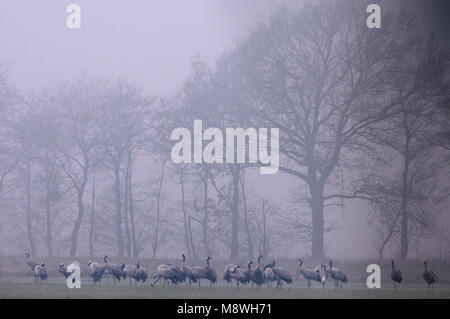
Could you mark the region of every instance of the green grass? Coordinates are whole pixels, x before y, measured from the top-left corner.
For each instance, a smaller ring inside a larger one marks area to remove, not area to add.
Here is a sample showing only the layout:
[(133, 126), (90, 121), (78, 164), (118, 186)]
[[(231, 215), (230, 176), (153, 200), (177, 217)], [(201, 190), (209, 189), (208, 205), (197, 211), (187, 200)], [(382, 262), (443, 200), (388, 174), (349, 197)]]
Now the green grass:
[(112, 280), (104, 280), (100, 287), (94, 287), (91, 282), (82, 282), (82, 289), (68, 289), (62, 278), (53, 278), (43, 283), (35, 285), (32, 277), (0, 277), (0, 298), (177, 298), (181, 299), (198, 298), (216, 298), (221, 299), (238, 298), (316, 298), (429, 298), (450, 299), (450, 284), (437, 285), (434, 291), (428, 293), (425, 289), (425, 285), (403, 285), (395, 292), (389, 284), (381, 289), (370, 290), (359, 284), (353, 283), (346, 286), (341, 290), (336, 290), (330, 287), (323, 289), (315, 285), (312, 291), (308, 292), (305, 287), (305, 281), (295, 282), (291, 285), (286, 285), (281, 289), (277, 289), (265, 287), (258, 288), (242, 287), (238, 290), (234, 287), (229, 289), (222, 284), (212, 287), (208, 285), (200, 287), (183, 284), (171, 288), (158, 286), (150, 287), (149, 283), (130, 287), (127, 282), (121, 282), (115, 286)]

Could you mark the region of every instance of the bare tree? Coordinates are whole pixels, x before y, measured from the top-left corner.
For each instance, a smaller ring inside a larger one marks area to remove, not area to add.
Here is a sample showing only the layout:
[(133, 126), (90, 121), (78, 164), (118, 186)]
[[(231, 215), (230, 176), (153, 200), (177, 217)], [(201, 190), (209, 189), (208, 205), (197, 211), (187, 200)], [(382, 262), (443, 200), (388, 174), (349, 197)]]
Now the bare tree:
[[(131, 167), (129, 167), (133, 154), (144, 147), (147, 131), (149, 110), (147, 109), (152, 102), (141, 94), (140, 90), (126, 83), (120, 81), (108, 88), (106, 98), (101, 107), (101, 138), (100, 149), (104, 159), (103, 164), (113, 174), (115, 198), (115, 230), (118, 256), (123, 257), (125, 250), (130, 258), (131, 254), (131, 245), (132, 239), (129, 228), (128, 213), (128, 200), (132, 185), (130, 181)], [(122, 230), (125, 225), (127, 242), (124, 245), (124, 239), (122, 234)], [(125, 195), (127, 199), (126, 207), (123, 208), (123, 199)], [(123, 223), (123, 218), (124, 208), (127, 213), (125, 217), (125, 223)], [(127, 185), (127, 191), (123, 190), (123, 185)]]
[(69, 254), (72, 258), (77, 254), (78, 238), (85, 212), (84, 195), (89, 178), (90, 170), (92, 166), (94, 149), (98, 143), (99, 135), (98, 122), (97, 118), (98, 112), (98, 106), (104, 93), (100, 82), (96, 79), (83, 78), (70, 82), (64, 83), (55, 89), (55, 92), (48, 94), (48, 103), (53, 106), (53, 110), (58, 110), (57, 114), (61, 129), (59, 133), (56, 137), (55, 146), (56, 153), (55, 156), (64, 173), (69, 180), (76, 194), (77, 212), (73, 226)]
[(162, 188), (164, 180), (165, 162), (166, 161), (162, 161), (161, 166), (160, 173), (158, 178), (156, 195), (156, 217), (153, 236), (152, 245), (152, 253), (154, 259), (156, 256), (160, 241), (161, 213), (162, 206), (163, 202), (163, 195)]
[[(418, 89), (417, 83), (405, 80), (401, 62), (405, 51), (410, 50), (417, 37), (410, 19), (393, 19), (387, 11), (384, 15), (384, 26), (380, 32), (373, 32), (364, 25), (364, 3), (343, 0), (339, 1), (313, 1), (296, 12), (283, 7), (266, 23), (262, 23), (231, 52), (218, 62), (217, 73), (233, 79), (232, 85), (224, 85), (221, 91), (224, 95), (235, 96), (234, 106), (229, 103), (229, 113), (241, 119), (247, 117), (249, 123), (280, 128), (280, 150), (283, 156), (280, 170), (301, 179), (308, 187), (312, 224), (312, 256), (321, 258), (324, 253), (324, 212), (326, 200), (333, 200), (339, 192), (332, 187), (332, 183), (343, 164), (344, 154), (363, 152), (369, 147), (365, 137), (367, 130), (398, 112), (398, 106)], [(401, 87), (393, 84), (404, 83)]]
[(246, 192), (245, 183), (245, 170), (243, 170), (241, 181), (242, 197), (242, 202), (243, 206), (245, 233), (246, 231), (247, 237), (248, 253), (248, 257), (250, 260), (253, 258), (254, 246), (251, 230), (249, 213), (248, 209)]
[(1, 64), (0, 67), (0, 195), (1, 195), (6, 179), (8, 176), (14, 169), (25, 154), (19, 144), (15, 143), (17, 140), (13, 137), (17, 136), (17, 128), (20, 124), (13, 120), (17, 112), (13, 111), (18, 104), (22, 102), (22, 99), (15, 88), (10, 85), (7, 80), (7, 72)]
[(443, 151), (439, 150), (440, 144), (436, 142), (435, 136), (440, 133), (440, 121), (444, 115), (440, 106), (447, 98), (449, 85), (446, 81), (446, 67), (449, 63), (448, 57), (440, 51), (437, 39), (433, 34), (430, 37), (405, 54), (403, 60), (404, 66), (412, 76), (403, 81), (412, 81), (417, 88), (414, 93), (400, 105), (399, 112), (377, 128), (370, 129), (371, 140), (380, 145), (387, 148), (393, 158), (399, 158), (401, 163), (400, 170), (393, 168), (394, 173), (390, 172), (390, 176), (383, 179), (383, 185), (377, 185), (368, 189), (373, 192), (374, 188), (380, 192), (380, 197), (376, 194), (371, 196), (377, 198), (375, 202), (381, 223), (385, 229), (386, 235), (380, 247), (380, 258), (387, 242), (398, 234), (400, 242), (400, 259), (405, 260), (408, 256), (410, 236), (422, 236), (432, 230), (433, 221), (433, 214), (442, 209), (449, 192), (439, 174), (445, 171), (446, 165), (442, 158)]
[(192, 257), (196, 259), (195, 247), (193, 243), (192, 234), (190, 224), (190, 220), (187, 214), (185, 194), (185, 168), (183, 164), (179, 164), (179, 180), (181, 196), (181, 203), (183, 215), (184, 229), (184, 235), (185, 243), (188, 255), (188, 257)]
[(92, 258), (94, 255), (94, 243), (95, 223), (95, 201), (96, 181), (96, 171), (95, 167), (93, 167), (92, 178), (92, 183), (91, 204), (91, 209), (89, 231), (89, 239), (88, 237), (89, 245), (89, 256)]
[(268, 217), (270, 213), (270, 209), (267, 205), (267, 200), (266, 202), (263, 198), (261, 206), (261, 211), (260, 218), (256, 217), (258, 228), (259, 239), (258, 243), (259, 249), (259, 253), (266, 257), (269, 255), (270, 251), (270, 233), (268, 227)]

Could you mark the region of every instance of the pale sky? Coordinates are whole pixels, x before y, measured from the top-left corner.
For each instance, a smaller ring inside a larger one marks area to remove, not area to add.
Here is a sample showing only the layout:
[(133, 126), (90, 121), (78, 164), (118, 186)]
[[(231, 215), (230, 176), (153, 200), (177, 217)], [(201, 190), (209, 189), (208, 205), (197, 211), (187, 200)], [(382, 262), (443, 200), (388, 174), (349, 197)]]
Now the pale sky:
[[(143, 88), (146, 93), (154, 95), (169, 95), (177, 90), (190, 72), (190, 59), (197, 54), (210, 63), (261, 19), (268, 17), (274, 9), (284, 3), (288, 5), (298, 5), (302, 0), (187, 0), (183, 1), (161, 0), (45, 0), (33, 1), (17, 0), (0, 2), (0, 38), (2, 42), (0, 53), (0, 64), (8, 64), (11, 82), (25, 94), (39, 90), (42, 86), (50, 85), (62, 79), (68, 79), (86, 74), (113, 79), (120, 77)], [(327, 241), (326, 249), (331, 256), (338, 255), (342, 258), (368, 257), (373, 255), (370, 232), (367, 222), (367, 207), (347, 205), (344, 217), (337, 217), (338, 229)], [(291, 177), (281, 176), (268, 178), (255, 173), (247, 178), (254, 186), (253, 191), (264, 197), (282, 199), (287, 198), (286, 185), (296, 187)], [(67, 29), (66, 24), (66, 8), (71, 2), (81, 5), (81, 29)]]
[[(265, 17), (276, 7), (285, 1), (263, 0), (213, 0), (167, 1), (151, 0), (120, 1), (116, 0), (79, 0), (75, 1), (49, 0), (31, 1), (20, 0), (16, 1), (1, 1), (0, 6), (0, 37), (3, 41), (0, 57), (1, 63), (10, 65), (11, 81), (23, 90), (36, 90), (44, 84), (50, 84), (62, 78), (68, 78), (85, 73), (112, 78), (121, 77), (135, 83), (151, 94), (169, 94), (175, 90), (189, 73), (190, 59), (197, 54), (210, 62), (261, 18)], [(67, 29), (66, 24), (66, 9), (69, 3), (78, 3), (81, 8), (81, 29)]]

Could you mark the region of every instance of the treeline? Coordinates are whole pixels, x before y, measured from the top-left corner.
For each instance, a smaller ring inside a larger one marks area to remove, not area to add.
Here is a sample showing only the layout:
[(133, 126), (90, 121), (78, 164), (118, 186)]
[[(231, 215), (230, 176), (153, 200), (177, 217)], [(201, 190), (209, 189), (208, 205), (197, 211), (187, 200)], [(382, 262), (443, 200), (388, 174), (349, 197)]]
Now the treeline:
[[(207, 255), (236, 260), (244, 256), (280, 255), (283, 247), (300, 247), (315, 257), (324, 257), (325, 233), (333, 228), (331, 215), (340, 210), (347, 201), (358, 200), (371, 204), (370, 222), (377, 235), (373, 242), (380, 259), (389, 248), (406, 260), (411, 242), (431, 236), (441, 236), (441, 241), (448, 241), (445, 229), (439, 229), (439, 216), (448, 209), (450, 72), (449, 53), (441, 49), (437, 35), (420, 33), (411, 13), (394, 14), (384, 13), (382, 29), (368, 29), (365, 24), (364, 5), (349, 1), (313, 1), (297, 11), (283, 7), (240, 39), (211, 66), (198, 59), (192, 62), (192, 73), (178, 93), (170, 97), (147, 97), (138, 87), (122, 81), (111, 82), (92, 77), (82, 77), (43, 89), (35, 96), (23, 96), (8, 82), (5, 70), (0, 75), (0, 190), (3, 237), (7, 245), (36, 254), (59, 255), (95, 255), (107, 250), (119, 257), (170, 256), (182, 251), (192, 258)], [(215, 165), (173, 164), (170, 159), (171, 131), (178, 127), (192, 128), (195, 119), (202, 120), (204, 127), (243, 127), (275, 127), (280, 129), (280, 172), (296, 177), (299, 185), (290, 202), (275, 203), (259, 196), (246, 181), (246, 174), (251, 174), (259, 165)]]

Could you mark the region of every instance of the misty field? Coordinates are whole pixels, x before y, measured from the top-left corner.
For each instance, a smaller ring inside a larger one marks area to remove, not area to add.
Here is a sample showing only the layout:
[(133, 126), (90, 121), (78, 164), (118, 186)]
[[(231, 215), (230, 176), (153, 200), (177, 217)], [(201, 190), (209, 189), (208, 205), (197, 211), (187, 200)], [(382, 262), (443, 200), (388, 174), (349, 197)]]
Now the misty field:
[(252, 287), (228, 288), (221, 282), (212, 288), (206, 283), (201, 287), (184, 284), (173, 287), (163, 287), (158, 284), (153, 287), (148, 283), (130, 287), (128, 280), (119, 282), (115, 286), (112, 280), (104, 280), (100, 286), (94, 287), (91, 282), (83, 281), (81, 289), (68, 289), (63, 278), (51, 278), (44, 283), (35, 285), (32, 277), (28, 276), (21, 277), (0, 277), (0, 298), (131, 298), (135, 299), (142, 298), (177, 298), (181, 299), (210, 298), (224, 299), (235, 298), (279, 298), (304, 299), (315, 298), (319, 299), (327, 298), (427, 298), (450, 299), (450, 284), (437, 285), (434, 291), (427, 292), (424, 284), (404, 284), (395, 292), (388, 283), (380, 289), (369, 290), (361, 284), (350, 283), (341, 290), (332, 288), (330, 283), (325, 290), (315, 284), (311, 292), (306, 290), (305, 280), (297, 281), (290, 285), (286, 285), (281, 289), (270, 288), (266, 286), (259, 288)]
[[(232, 288), (227, 288), (225, 283), (222, 279), (222, 271), (227, 261), (221, 260), (215, 260), (212, 266), (218, 272), (218, 283), (211, 288), (207, 281), (202, 280), (200, 289), (197, 285), (190, 286), (185, 282), (173, 287), (162, 287), (159, 282), (153, 287), (149, 286), (151, 279), (158, 265), (165, 263), (180, 264), (180, 259), (140, 259), (141, 264), (149, 269), (149, 279), (143, 286), (139, 283), (130, 287), (128, 278), (115, 284), (112, 278), (102, 278), (100, 286), (94, 287), (88, 276), (90, 272), (87, 266), (88, 258), (78, 258), (82, 269), (82, 276), (81, 289), (68, 289), (64, 278), (58, 271), (59, 262), (70, 263), (71, 258), (53, 257), (45, 257), (49, 278), (42, 283), (35, 285), (32, 273), (25, 261), (25, 257), (0, 257), (0, 298), (178, 298), (182, 299), (211, 298), (227, 299), (232, 298), (319, 298), (440, 298), (450, 299), (450, 263), (442, 261), (431, 261), (434, 270), (438, 275), (438, 281), (432, 292), (427, 292), (425, 283), (422, 277), (423, 269), (423, 263), (419, 260), (413, 260), (398, 264), (403, 273), (403, 281), (395, 292), (390, 277), (391, 267), (389, 259), (379, 262), (372, 260), (348, 261), (336, 261), (340, 268), (346, 272), (349, 282), (343, 289), (334, 289), (332, 281), (327, 281), (326, 288), (322, 289), (316, 281), (312, 283), (312, 291), (306, 291), (306, 281), (297, 275), (298, 263), (292, 259), (280, 259), (279, 264), (289, 272), (294, 280), (292, 284), (284, 284), (282, 289), (270, 288), (266, 285), (258, 288), (247, 285), (237, 290), (235, 281)], [(381, 270), (381, 289), (368, 289), (365, 284), (367, 276), (366, 269), (367, 265), (375, 262), (380, 264)], [(308, 260), (307, 266), (313, 268), (316, 263)], [(128, 260), (124, 263), (135, 263), (136, 261)], [(201, 264), (200, 260), (195, 264)]]

